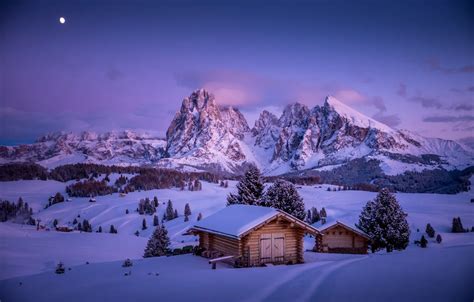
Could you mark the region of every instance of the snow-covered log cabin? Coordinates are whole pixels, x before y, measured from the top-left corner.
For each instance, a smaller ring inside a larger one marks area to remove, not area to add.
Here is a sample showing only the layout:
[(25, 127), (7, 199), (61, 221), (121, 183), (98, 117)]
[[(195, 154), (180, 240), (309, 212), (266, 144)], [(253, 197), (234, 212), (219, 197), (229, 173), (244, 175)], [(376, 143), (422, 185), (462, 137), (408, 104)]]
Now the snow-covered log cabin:
[(368, 249), (368, 244), (370, 240), (367, 234), (348, 223), (346, 223), (339, 221), (334, 221), (334, 222), (316, 226), (316, 229), (322, 233), (321, 240), (317, 240), (315, 244), (314, 250), (318, 252), (337, 253), (343, 253), (366, 254)]
[(202, 255), (211, 258), (226, 256), (234, 256), (231, 261), (235, 266), (255, 266), (267, 263), (277, 264), (290, 263), (304, 263), (304, 255), (303, 241), (305, 232), (319, 237), (319, 231), (310, 225), (280, 210), (274, 208), (246, 205), (232, 205), (198, 222), (186, 232), (188, 234), (199, 235), (199, 245), (203, 251)]

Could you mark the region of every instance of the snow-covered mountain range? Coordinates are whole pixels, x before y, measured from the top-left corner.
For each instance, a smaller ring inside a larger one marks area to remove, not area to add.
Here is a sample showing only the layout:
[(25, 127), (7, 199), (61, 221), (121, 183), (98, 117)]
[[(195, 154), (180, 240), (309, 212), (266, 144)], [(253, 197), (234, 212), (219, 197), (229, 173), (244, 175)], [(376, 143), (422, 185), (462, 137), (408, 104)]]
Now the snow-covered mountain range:
[(251, 129), (242, 113), (236, 108), (219, 106), (211, 93), (200, 88), (185, 99), (166, 132), (166, 140), (128, 131), (107, 133), (99, 135), (89, 132), (78, 134), (53, 134), (42, 137), (34, 144), (0, 148), (0, 158), (2, 162), (21, 161), (33, 161), (49, 167), (72, 162), (90, 162), (108, 164), (140, 165), (145, 164), (171, 168), (222, 171), (230, 173), (240, 173), (247, 164), (257, 164), (266, 175), (275, 175), (310, 169), (329, 169), (359, 158), (373, 158), (380, 161), (380, 166), (386, 174), (398, 174), (408, 170), (443, 168), (448, 170), (456, 168), (461, 169), (474, 165), (474, 151), (465, 145), (449, 140), (423, 137), (413, 132), (394, 129), (360, 113), (331, 96), (327, 97), (323, 105), (310, 108), (300, 103), (288, 104), (280, 117), (264, 110)]
[(166, 143), (165, 139), (154, 138), (144, 134), (139, 134), (131, 131), (109, 132), (101, 134), (97, 134), (93, 132), (84, 131), (78, 134), (72, 133), (53, 133), (41, 137), (33, 144), (14, 146), (0, 146), (0, 162), (35, 162), (50, 168), (65, 164), (82, 162), (106, 164), (107, 165), (137, 165), (148, 164), (156, 161), (162, 157)]

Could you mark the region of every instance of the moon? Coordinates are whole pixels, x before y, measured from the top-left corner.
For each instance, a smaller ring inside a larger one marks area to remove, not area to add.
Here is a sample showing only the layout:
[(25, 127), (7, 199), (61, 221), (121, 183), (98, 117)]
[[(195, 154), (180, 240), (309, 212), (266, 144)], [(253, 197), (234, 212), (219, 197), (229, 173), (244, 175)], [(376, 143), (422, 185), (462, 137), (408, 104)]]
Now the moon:
[(66, 20), (64, 17), (60, 17), (59, 20), (60, 23), (63, 24), (67, 21)]

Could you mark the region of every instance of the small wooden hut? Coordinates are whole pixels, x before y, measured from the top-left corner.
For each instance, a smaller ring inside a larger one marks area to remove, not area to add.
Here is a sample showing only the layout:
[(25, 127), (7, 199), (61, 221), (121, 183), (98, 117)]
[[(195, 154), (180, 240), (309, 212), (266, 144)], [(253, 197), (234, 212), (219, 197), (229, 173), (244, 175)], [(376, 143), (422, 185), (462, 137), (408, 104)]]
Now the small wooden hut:
[(325, 224), (315, 228), (323, 234), (319, 242), (317, 241), (315, 245), (314, 250), (318, 252), (337, 253), (367, 254), (368, 245), (370, 238), (363, 232), (350, 224), (339, 221), (334, 221), (334, 222)]
[(318, 230), (306, 223), (280, 210), (268, 207), (244, 205), (232, 205), (200, 221), (188, 230), (187, 234), (199, 235), (199, 247), (203, 250), (202, 255), (211, 258), (227, 256), (234, 256), (225, 259), (231, 258), (232, 264), (239, 266), (254, 266), (269, 263), (275, 264), (290, 263), (302, 263), (304, 259), (303, 241), (305, 233), (315, 235), (319, 234)]

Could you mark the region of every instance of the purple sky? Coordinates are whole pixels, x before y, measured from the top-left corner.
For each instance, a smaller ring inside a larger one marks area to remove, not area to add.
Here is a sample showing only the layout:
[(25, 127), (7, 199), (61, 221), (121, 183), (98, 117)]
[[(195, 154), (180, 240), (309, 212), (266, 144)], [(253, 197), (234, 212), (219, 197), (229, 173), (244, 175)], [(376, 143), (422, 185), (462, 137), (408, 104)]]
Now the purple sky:
[[(0, 10), (0, 145), (30, 142), (40, 135), (52, 131), (135, 129), (163, 135), (183, 98), (197, 88), (205, 87), (216, 95), (218, 103), (235, 105), (245, 113), (251, 123), (263, 108), (279, 113), (284, 105), (296, 101), (312, 106), (323, 102), (325, 95), (331, 94), (360, 111), (394, 127), (412, 130), (424, 135), (455, 139), (471, 136), (474, 131), (474, 6), (467, 1), (320, 1), (307, 2), (283, 1), (245, 1), (241, 2), (195, 1), (178, 0), (173, 2), (145, 1), (1, 1)], [(58, 22), (60, 16), (67, 18), (65, 25)]]

